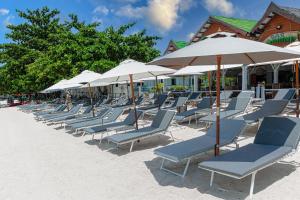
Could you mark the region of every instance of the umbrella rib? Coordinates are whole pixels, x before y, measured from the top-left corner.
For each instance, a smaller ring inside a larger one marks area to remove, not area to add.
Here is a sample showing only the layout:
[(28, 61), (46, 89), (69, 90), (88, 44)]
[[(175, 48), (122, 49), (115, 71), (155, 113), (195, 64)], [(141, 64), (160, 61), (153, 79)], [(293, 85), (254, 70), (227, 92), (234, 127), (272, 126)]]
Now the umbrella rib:
[(156, 75), (149, 71), (150, 74), (155, 77)]
[(257, 63), (247, 54), (249, 53), (244, 53), (244, 54), (252, 63), (253, 64)]
[(188, 64), (187, 66), (193, 65), (191, 64), (199, 57), (195, 56)]

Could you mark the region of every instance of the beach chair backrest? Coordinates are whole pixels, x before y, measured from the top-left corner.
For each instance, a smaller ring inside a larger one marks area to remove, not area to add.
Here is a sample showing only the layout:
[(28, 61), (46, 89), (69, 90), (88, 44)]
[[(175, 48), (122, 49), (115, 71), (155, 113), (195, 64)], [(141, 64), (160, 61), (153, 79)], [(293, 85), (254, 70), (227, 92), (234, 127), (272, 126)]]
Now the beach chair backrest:
[(254, 93), (255, 95), (254, 91), (241, 91), (238, 95), (237, 97), (240, 98), (250, 98), (254, 97)]
[[(129, 112), (129, 113), (125, 119), (124, 118), (124, 123), (127, 125), (133, 125), (136, 121), (135, 117), (135, 113), (134, 109), (131, 109)], [(137, 119), (139, 119), (143, 112), (138, 110), (136, 111), (137, 113)]]
[(144, 99), (144, 97), (143, 96), (139, 96), (136, 101), (136, 105), (140, 105)]
[(163, 110), (159, 110), (155, 116), (151, 125), (152, 128), (158, 128), (156, 129), (166, 130), (171, 122), (175, 114), (175, 112), (173, 111)]
[(123, 113), (123, 109), (121, 108), (113, 108), (109, 114), (107, 116), (107, 120), (110, 121), (114, 121)]
[(54, 111), (56, 112), (59, 111), (63, 111), (66, 107), (66, 105), (64, 104), (57, 106)]
[(232, 98), (229, 104), (226, 109), (226, 111), (231, 110), (240, 110), (242, 111), (246, 109), (249, 103), (250, 99), (251, 98), (239, 98), (233, 97), (235, 98)]
[(155, 104), (159, 105), (160, 106), (164, 103), (168, 96), (167, 94), (162, 94), (158, 96), (154, 103)]
[(204, 109), (211, 108), (213, 104), (214, 104), (216, 99), (215, 97), (210, 97), (212, 98), (208, 97), (203, 97), (201, 101), (197, 104), (197, 108), (202, 109)]
[(269, 99), (271, 100), (266, 100), (261, 109), (260, 110), (267, 113), (271, 113), (272, 115), (279, 114), (284, 110), (287, 105), (289, 101), (287, 100), (277, 100)]
[(110, 108), (103, 108), (105, 109), (101, 109), (101, 110), (97, 112), (96, 116), (98, 117), (102, 117), (106, 114), (112, 109)]
[(265, 117), (263, 120), (255, 137), (254, 143), (257, 144), (271, 145), (278, 146), (284, 146), (291, 147), (295, 149), (297, 148), (299, 142), (300, 134), (300, 120), (299, 118), (291, 117), (284, 117), (273, 116), (269, 117)]
[(82, 114), (86, 114), (91, 112), (93, 108), (93, 106), (87, 106), (85, 110), (84, 110)]
[[(220, 138), (228, 139), (229, 140), (233, 140), (240, 135), (246, 126), (246, 122), (244, 120), (232, 119), (222, 119), (220, 122)], [(214, 124), (207, 130), (207, 136), (216, 137), (216, 123), (212, 123)]]
[(188, 98), (189, 97), (179, 97), (177, 100), (176, 104), (174, 104), (174, 107), (179, 107), (183, 106), (186, 102)]
[(201, 93), (202, 92), (192, 92), (192, 93), (188, 98), (188, 100), (193, 100), (198, 99)]
[(221, 100), (225, 100), (230, 98), (230, 96), (234, 93), (231, 91), (225, 90), (221, 92), (220, 97)]
[(82, 105), (83, 104), (78, 104), (74, 106), (70, 109), (70, 111), (68, 112), (72, 113), (76, 113), (81, 109)]
[(293, 89), (279, 89), (274, 98), (272, 99), (277, 100), (283, 100), (283, 99), (287, 100), (291, 100), (295, 94), (295, 90)]

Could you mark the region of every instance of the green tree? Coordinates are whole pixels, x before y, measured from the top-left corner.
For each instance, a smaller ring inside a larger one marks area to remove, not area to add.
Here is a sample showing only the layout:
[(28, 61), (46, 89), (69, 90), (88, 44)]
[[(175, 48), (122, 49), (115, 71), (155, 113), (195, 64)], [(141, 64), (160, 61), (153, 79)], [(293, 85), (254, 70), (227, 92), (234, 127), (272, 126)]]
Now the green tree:
[(118, 28), (109, 27), (102, 31), (99, 30), (100, 23), (90, 23), (80, 22), (76, 15), (71, 14), (67, 20), (63, 22), (59, 19), (59, 11), (55, 9), (51, 10), (47, 7), (35, 10), (17, 11), (20, 18), (23, 18), (23, 23), (16, 25), (8, 25), (9, 33), (5, 35), (12, 42), (0, 45), (0, 61), (3, 65), (0, 69), (0, 93), (20, 93), (37, 92), (47, 87), (64, 78), (69, 78), (87, 69), (102, 73), (110, 69), (125, 59), (130, 58), (144, 62), (148, 62), (159, 55), (159, 51), (154, 48), (159, 37), (147, 35), (145, 30), (132, 34), (126, 34), (135, 24), (133, 23), (124, 25)]

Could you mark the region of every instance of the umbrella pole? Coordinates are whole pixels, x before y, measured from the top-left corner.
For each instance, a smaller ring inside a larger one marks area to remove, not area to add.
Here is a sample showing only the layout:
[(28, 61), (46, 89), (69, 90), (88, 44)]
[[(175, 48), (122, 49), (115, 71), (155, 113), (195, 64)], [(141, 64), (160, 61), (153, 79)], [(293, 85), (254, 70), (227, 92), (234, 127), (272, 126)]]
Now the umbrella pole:
[(128, 81), (126, 81), (127, 92), (127, 96), (129, 100), (129, 94)]
[(94, 105), (93, 104), (92, 93), (90, 85), (90, 83), (88, 83), (88, 89), (91, 103), (92, 109), (92, 113), (94, 118), (95, 116)]
[(296, 117), (299, 118), (299, 63), (297, 59), (295, 67), (296, 84)]
[(220, 74), (221, 68), (220, 70), (221, 60), (221, 56), (217, 56), (217, 63), (216, 86), (216, 93), (217, 91), (216, 100), (216, 139), (215, 152), (215, 156), (218, 156), (219, 154), (220, 135)]
[(135, 116), (136, 130), (138, 130), (138, 121), (137, 116), (136, 105), (134, 92), (133, 79), (132, 74), (129, 74), (130, 81), (130, 85), (132, 94), (132, 100), (134, 108)]

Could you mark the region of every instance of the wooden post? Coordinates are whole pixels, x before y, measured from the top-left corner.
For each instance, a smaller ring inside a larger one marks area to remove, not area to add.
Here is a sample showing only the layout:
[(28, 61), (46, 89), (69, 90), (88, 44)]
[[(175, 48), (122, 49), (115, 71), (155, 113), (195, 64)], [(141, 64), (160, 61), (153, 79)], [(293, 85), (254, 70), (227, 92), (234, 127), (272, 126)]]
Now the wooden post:
[(299, 118), (299, 63), (297, 59), (296, 63), (295, 68), (296, 84), (295, 82), (296, 88), (296, 117)]
[(216, 80), (216, 139), (215, 152), (215, 156), (218, 156), (219, 154), (220, 136), (220, 80), (221, 66), (220, 68), (221, 62), (221, 56), (217, 56), (217, 63)]
[(133, 79), (132, 74), (129, 74), (130, 81), (130, 85), (132, 94), (132, 99), (134, 108), (135, 116), (136, 130), (138, 130), (138, 121), (136, 107), (135, 97), (134, 92)]
[(92, 113), (94, 118), (95, 116), (94, 105), (93, 104), (92, 93), (90, 85), (90, 83), (88, 83), (88, 89), (91, 103), (92, 109)]

